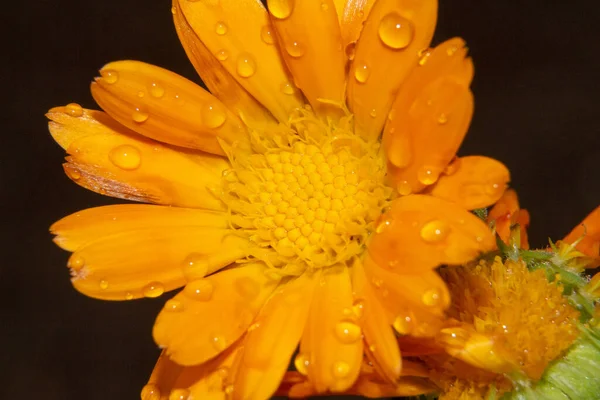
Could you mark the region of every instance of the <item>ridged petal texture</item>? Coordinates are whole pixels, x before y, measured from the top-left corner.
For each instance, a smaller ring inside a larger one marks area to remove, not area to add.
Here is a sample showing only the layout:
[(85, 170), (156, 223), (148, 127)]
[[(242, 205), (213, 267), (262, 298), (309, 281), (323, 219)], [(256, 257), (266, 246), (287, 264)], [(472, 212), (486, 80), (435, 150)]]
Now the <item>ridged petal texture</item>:
[(597, 207), (578, 225), (563, 239), (567, 243), (574, 243), (578, 241), (576, 247), (579, 251), (592, 258), (592, 262), (587, 264), (587, 268), (594, 268), (600, 265), (600, 207)]

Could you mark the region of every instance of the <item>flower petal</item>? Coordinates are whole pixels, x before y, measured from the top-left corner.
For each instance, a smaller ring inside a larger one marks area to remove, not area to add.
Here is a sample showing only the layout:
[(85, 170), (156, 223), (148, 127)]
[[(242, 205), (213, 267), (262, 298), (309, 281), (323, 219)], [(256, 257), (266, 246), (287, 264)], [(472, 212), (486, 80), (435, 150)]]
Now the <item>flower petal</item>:
[(341, 392), (352, 386), (359, 374), (362, 361), (363, 345), (359, 326), (349, 318), (353, 304), (352, 287), (347, 267), (338, 265), (327, 268), (322, 271), (317, 285), (306, 328), (301, 341), (300, 354), (308, 360), (308, 377), (319, 394), (326, 391)]
[(249, 263), (237, 267), (225, 270), (202, 279), (193, 281), (187, 284), (186, 288), (171, 300), (177, 303), (167, 303), (158, 316), (154, 326), (153, 335), (158, 345), (167, 349), (167, 353), (177, 363), (183, 365), (193, 365), (202, 363), (219, 354), (239, 338), (247, 329), (260, 309), (277, 285), (278, 281), (269, 277), (264, 273), (267, 269), (262, 263)]
[(565, 242), (571, 244), (580, 239), (579, 243), (576, 245), (576, 249), (592, 258), (594, 261), (588, 264), (585, 268), (594, 268), (600, 265), (600, 206), (594, 210), (562, 240)]
[(218, 58), (223, 58), (222, 65), (247, 91), (261, 103), (281, 122), (287, 121), (291, 111), (303, 105), (302, 96), (298, 93), (287, 94), (285, 88), (291, 87), (292, 83), (279, 54), (273, 38), (268, 14), (260, 0), (222, 0), (217, 3), (213, 2), (179, 0), (179, 8), (201, 42)]
[(437, 15), (437, 0), (414, 1), (400, 3), (395, 0), (379, 0), (373, 5), (356, 46), (355, 57), (350, 69), (348, 83), (348, 93), (349, 105), (355, 116), (356, 122), (356, 130), (366, 139), (378, 139), (397, 92), (412, 69), (417, 66), (419, 51), (429, 46), (434, 31)]
[(351, 393), (370, 398), (383, 398), (403, 396), (417, 396), (421, 394), (433, 393), (439, 389), (427, 379), (416, 377), (403, 377), (393, 383), (382, 382), (378, 381), (376, 377), (361, 376), (354, 387), (352, 388)]
[(369, 351), (373, 358), (377, 366), (384, 376), (392, 382), (396, 381), (399, 377), (402, 369), (402, 360), (397, 342), (386, 313), (378, 299), (375, 296), (374, 291), (367, 279), (362, 264), (358, 262), (353, 265), (352, 284), (355, 296), (358, 300), (357, 305), (362, 311), (361, 325), (366, 341), (369, 346)]
[(233, 395), (233, 399), (266, 399), (271, 397), (277, 389), (289, 365), (290, 360), (300, 341), (306, 322), (316, 281), (305, 274), (284, 285), (270, 298), (257, 317), (256, 322), (249, 330), (245, 340), (245, 348), (236, 377)]
[(377, 299), (387, 309), (388, 322), (402, 335), (410, 334), (416, 336), (432, 336), (440, 329), (444, 312), (450, 306), (450, 295), (444, 282), (435, 271), (425, 271), (417, 275), (401, 275), (380, 267), (373, 260), (368, 256), (363, 260), (366, 279), (372, 283), (371, 287)]
[(271, 21), (277, 32), (282, 56), (293, 76), (295, 84), (300, 88), (317, 113), (341, 116), (345, 98), (345, 60), (340, 29), (336, 12), (332, 0), (314, 1), (299, 1), (295, 3), (293, 11), (282, 19), (278, 4), (280, 0), (268, 2), (272, 16)]
[(228, 228), (229, 224), (228, 213), (222, 212), (161, 206), (130, 204), (123, 204), (89, 208), (63, 218), (52, 225), (50, 229), (55, 236), (54, 242), (62, 248), (69, 251), (74, 251), (87, 244), (101, 238), (122, 232), (150, 228), (186, 226), (202, 226), (214, 228)]
[(352, 59), (354, 56), (354, 48), (355, 44), (358, 39), (363, 28), (364, 21), (366, 20), (375, 1), (376, 0), (334, 0), (340, 21), (343, 44), (347, 54)]
[(217, 99), (204, 89), (190, 81), (174, 73), (156, 66), (137, 61), (117, 61), (106, 65), (100, 70), (101, 76), (91, 86), (92, 95), (98, 104), (112, 117), (125, 126), (140, 134), (165, 143), (194, 149), (198, 149), (219, 155), (225, 154), (219, 143), (219, 139), (231, 144), (235, 143), (238, 147), (250, 149), (249, 137), (241, 120), (234, 115)]
[(88, 296), (108, 300), (127, 300), (144, 297), (157, 297), (163, 293), (183, 286), (187, 277), (197, 279), (218, 270), (247, 255), (248, 242), (228, 229), (220, 229), (205, 227), (202, 223), (196, 226), (161, 226), (121, 232), (106, 236), (85, 245), (73, 253), (68, 263), (74, 277), (72, 281), (75, 288)]
[(507, 189), (502, 196), (489, 212), (487, 220), (488, 223), (494, 221), (496, 232), (505, 243), (509, 243), (511, 232), (511, 227), (517, 224), (520, 226), (520, 231), (521, 247), (525, 249), (529, 249), (527, 231), (530, 221), (530, 217), (528, 211), (520, 208), (516, 191), (512, 189)]
[[(167, 400), (192, 398), (205, 400), (226, 400), (226, 388), (231, 379), (229, 372), (243, 347), (237, 342), (214, 359), (200, 365), (187, 367), (177, 364), (167, 356), (166, 351), (162, 352), (147, 384), (142, 391), (142, 399), (148, 398), (153, 399)], [(153, 393), (154, 397), (145, 397), (144, 394)]]
[(174, 149), (138, 135), (117, 123), (101, 111), (83, 110), (82, 117), (74, 117), (68, 114), (64, 106), (51, 109), (47, 116), (52, 120), (49, 124), (50, 131), (57, 142), (71, 154), (65, 167), (67, 174), (74, 182), (98, 193), (126, 199), (169, 205), (217, 210), (223, 210), (226, 206), (208, 189), (220, 186), (222, 173), (229, 165), (225, 159), (207, 154)]
[[(277, 123), (273, 116), (253, 97), (246, 91), (224, 67), (216, 56), (212, 54), (192, 29), (178, 6), (179, 0), (173, 0), (174, 20), (176, 30), (179, 38), (188, 57), (205, 85), (211, 92), (215, 96), (242, 120), (251, 129), (261, 130), (268, 126), (275, 126)], [(222, 58), (224, 53), (217, 55)]]
[(381, 216), (374, 235), (368, 245), (368, 252), (374, 261), (381, 266), (403, 274), (417, 274), (444, 264), (459, 265), (475, 259), (481, 253), (495, 249), (495, 241), (492, 232), (484, 222), (458, 205), (435, 197), (424, 195), (409, 195), (397, 199), (392, 202), (389, 210)]
[(388, 160), (388, 168), (391, 182), (402, 195), (419, 192), (426, 186), (436, 182), (440, 174), (455, 155), (467, 131), (473, 111), (473, 97), (469, 87), (473, 74), (472, 60), (465, 58), (467, 51), (463, 40), (456, 38), (444, 42), (431, 51), (426, 51), (416, 68), (407, 79), (395, 100), (384, 130), (383, 142)]
[(454, 202), (469, 210), (486, 207), (496, 203), (502, 196), (510, 179), (510, 175), (508, 169), (500, 162), (491, 158), (482, 156), (468, 156), (457, 159), (450, 167), (456, 169), (450, 173), (441, 176), (429, 192), (433, 196)]

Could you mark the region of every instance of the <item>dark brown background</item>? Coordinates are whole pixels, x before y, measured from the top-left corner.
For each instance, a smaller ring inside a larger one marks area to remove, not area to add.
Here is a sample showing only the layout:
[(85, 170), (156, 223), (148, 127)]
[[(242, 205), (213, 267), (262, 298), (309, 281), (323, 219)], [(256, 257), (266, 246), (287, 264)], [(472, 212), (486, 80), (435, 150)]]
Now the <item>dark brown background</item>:
[[(152, 322), (164, 299), (122, 303), (101, 302), (83, 297), (71, 288), (66, 262), (68, 255), (53, 245), (47, 229), (52, 222), (79, 209), (115, 202), (79, 188), (64, 176), (60, 165), (64, 154), (48, 135), (43, 114), (50, 107), (76, 101), (87, 107), (95, 107), (87, 88), (98, 68), (108, 61), (131, 58), (154, 63), (195, 79), (195, 74), (179, 45), (172, 25), (169, 1), (120, 0), (88, 1), (75, 0), (49, 1), (36, 0), (3, 6), (1, 74), (3, 103), (0, 155), (0, 203), (2, 212), (0, 282), (0, 367), (0, 399), (136, 399), (159, 353), (150, 336)], [(465, 37), (475, 60), (476, 74), (473, 89), (476, 99), (476, 113), (461, 154), (485, 154), (503, 160), (512, 171), (512, 182), (532, 216), (531, 238), (534, 245), (544, 246), (547, 237), (560, 238), (600, 202), (600, 100), (598, 96), (600, 63), (598, 45), (600, 8), (595, 1), (574, 0), (553, 5), (548, 0), (442, 0), (436, 42), (458, 35)]]

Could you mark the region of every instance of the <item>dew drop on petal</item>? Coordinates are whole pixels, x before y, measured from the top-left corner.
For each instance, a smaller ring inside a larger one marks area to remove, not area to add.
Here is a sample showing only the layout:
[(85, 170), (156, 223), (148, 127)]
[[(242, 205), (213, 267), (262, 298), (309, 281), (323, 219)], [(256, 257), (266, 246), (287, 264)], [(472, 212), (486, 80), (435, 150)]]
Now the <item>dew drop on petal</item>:
[(171, 392), (168, 399), (171, 400), (186, 400), (188, 399), (190, 395), (190, 391), (186, 389), (176, 389), (172, 391)]
[(267, 25), (268, 26), (264, 26), (261, 30), (261, 39), (267, 44), (273, 44), (274, 42), (274, 38), (271, 29), (271, 27)]
[(65, 106), (65, 113), (72, 117), (81, 117), (83, 114), (83, 109), (79, 104), (75, 103), (71, 103)]
[(422, 302), (427, 306), (433, 307), (439, 304), (441, 300), (441, 295), (439, 290), (437, 289), (430, 289), (425, 292), (422, 297)]
[(298, 58), (304, 55), (305, 51), (305, 49), (304, 45), (299, 42), (295, 41), (286, 45), (286, 50), (289, 55), (295, 58)]
[(161, 296), (164, 292), (165, 289), (163, 284), (159, 282), (152, 282), (143, 287), (142, 292), (143, 295), (148, 298), (155, 298)]
[(427, 62), (430, 56), (431, 56), (431, 52), (430, 49), (425, 49), (421, 51), (420, 51), (418, 55), (419, 57), (418, 65), (420, 66), (424, 66)]
[(209, 280), (205, 279), (199, 279), (188, 283), (184, 288), (183, 293), (190, 298), (199, 301), (209, 301), (212, 297), (214, 289), (213, 284)]
[(436, 243), (441, 241), (445, 239), (448, 235), (451, 229), (449, 225), (445, 222), (440, 220), (433, 220), (433, 221), (426, 223), (420, 231), (420, 235), (423, 240), (430, 243)]
[(136, 107), (132, 114), (132, 119), (137, 123), (142, 123), (146, 121), (149, 117), (149, 114), (138, 107)]
[(218, 351), (223, 351), (227, 346), (227, 344), (225, 338), (221, 335), (214, 335), (211, 340), (213, 347)]
[(297, 371), (303, 375), (308, 375), (308, 368), (310, 364), (309, 358), (304, 354), (300, 353), (295, 357), (294, 361), (294, 365)]
[(151, 95), (152, 96), (156, 98), (162, 98), (164, 95), (165, 91), (163, 87), (156, 83), (151, 83), (149, 91)]
[(204, 255), (199, 253), (190, 253), (184, 260), (181, 266), (184, 277), (189, 281), (192, 281), (204, 278), (208, 273), (209, 266), (209, 262), (208, 258)]
[(452, 56), (457, 52), (458, 48), (457, 46), (450, 46), (446, 51), (446, 52), (448, 56)]
[(220, 21), (216, 23), (215, 29), (215, 33), (216, 31), (217, 35), (221, 35), (221, 36), (226, 34), (228, 29), (226, 24), (224, 22)]
[(327, 3), (324, 1), (322, 1), (321, 4), (321, 10), (326, 11), (328, 11), (329, 8)]
[(85, 261), (84, 258), (79, 255), (75, 254), (73, 254), (69, 259), (67, 265), (68, 267), (73, 269), (76, 270), (80, 270), (85, 265)]
[(226, 115), (222, 107), (215, 103), (209, 103), (205, 104), (201, 112), (203, 122), (208, 128), (213, 129), (217, 128), (223, 125), (226, 119)]
[(141, 400), (160, 400), (161, 396), (161, 394), (159, 388), (154, 384), (147, 384), (142, 388), (141, 395)]
[(81, 177), (81, 175), (79, 171), (75, 169), (71, 168), (67, 169), (66, 168), (66, 172), (69, 177), (73, 180), (76, 181), (80, 179)]
[(183, 303), (180, 301), (176, 299), (170, 299), (165, 303), (164, 308), (165, 311), (174, 312), (179, 312), (183, 311), (184, 307)]
[(239, 76), (246, 78), (251, 76), (255, 74), (256, 70), (256, 64), (253, 58), (250, 54), (244, 53), (239, 56), (237, 63), (237, 72)]
[(175, 6), (174, 6), (172, 7), (171, 8), (171, 12), (174, 16), (176, 14), (177, 10)]
[(341, 343), (346, 344), (350, 344), (355, 342), (361, 338), (362, 334), (361, 328), (357, 324), (350, 322), (343, 321), (336, 324), (335, 329), (335, 333), (337, 338)]
[(362, 299), (358, 299), (354, 301), (352, 308), (354, 315), (359, 319), (363, 317), (365, 307), (365, 303)]
[(139, 151), (136, 147), (129, 145), (120, 145), (111, 150), (109, 154), (109, 159), (113, 164), (119, 168), (126, 170), (134, 170), (138, 168), (141, 164), (141, 155)]
[(293, 10), (294, 6), (294, 0), (269, 0), (269, 11), (275, 18), (282, 19), (288, 18), (291, 14)]
[(380, 219), (376, 226), (376, 233), (381, 233), (388, 228), (389, 228), (392, 223), (392, 220), (384, 217)]
[(404, 315), (400, 315), (395, 318), (395, 319), (393, 323), (393, 326), (396, 331), (400, 334), (405, 335), (410, 333), (413, 329), (413, 322), (411, 318), (411, 317)]
[(234, 385), (232, 384), (228, 384), (230, 385), (225, 386), (224, 391), (226, 395), (231, 395), (234, 391)]
[(438, 116), (437, 120), (438, 124), (443, 125), (445, 125), (448, 121), (448, 116), (446, 113), (442, 113)]
[(227, 51), (223, 49), (216, 53), (216, 56), (218, 60), (223, 61), (227, 60), (227, 59), (229, 55)]
[(411, 22), (397, 13), (396, 12), (392, 12), (383, 17), (380, 23), (378, 31), (379, 36), (383, 43), (393, 49), (402, 49), (407, 47), (412, 41), (414, 34), (414, 30)]
[(404, 181), (399, 182), (397, 186), (397, 190), (400, 195), (405, 196), (410, 195), (412, 192), (412, 188), (408, 181), (404, 180)]
[(108, 281), (104, 280), (101, 280), (99, 283), (99, 285), (100, 289), (105, 290), (109, 287), (109, 285)]
[(372, 109), (370, 113), (370, 115), (373, 119), (374, 118), (377, 116), (377, 113), (375, 109)]
[(370, 74), (370, 70), (366, 64), (359, 64), (355, 66), (354, 75), (356, 80), (360, 83), (365, 83), (368, 79)]
[(506, 187), (502, 184), (494, 183), (490, 183), (485, 186), (485, 191), (487, 195), (491, 196), (495, 196), (499, 195), (504, 189)]
[(285, 94), (291, 95), (295, 93), (295, 91), (293, 87), (290, 83), (286, 82), (281, 85), (281, 91)]
[(127, 292), (125, 296), (125, 299), (128, 300), (132, 300), (134, 299), (134, 295), (132, 294), (133, 293)]
[(418, 170), (417, 174), (417, 178), (419, 182), (425, 185), (429, 185), (433, 184), (437, 181), (439, 177), (439, 173), (436, 168), (424, 166)]
[(332, 369), (332, 373), (334, 377), (339, 379), (347, 377), (350, 372), (350, 367), (348, 363), (342, 361), (338, 361), (333, 364)]
[(119, 78), (118, 72), (114, 70), (101, 70), (100, 73), (105, 82), (109, 84), (113, 84), (117, 82)]

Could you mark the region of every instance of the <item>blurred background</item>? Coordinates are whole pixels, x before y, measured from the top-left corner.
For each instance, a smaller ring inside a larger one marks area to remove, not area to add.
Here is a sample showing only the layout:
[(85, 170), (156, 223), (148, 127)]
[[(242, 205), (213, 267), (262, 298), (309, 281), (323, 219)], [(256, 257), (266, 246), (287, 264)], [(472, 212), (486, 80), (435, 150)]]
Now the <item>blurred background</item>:
[[(61, 165), (64, 153), (48, 134), (44, 113), (53, 106), (76, 102), (87, 108), (96, 108), (89, 92), (89, 83), (103, 64), (113, 60), (134, 59), (156, 64), (198, 81), (179, 44), (172, 24), (169, 1), (119, 0), (92, 1), (64, 0), (57, 2), (37, 0), (3, 6), (1, 80), (3, 97), (2, 142), (0, 149), (0, 201), (2, 216), (0, 235), (3, 256), (0, 265), (0, 357), (0, 399), (137, 399), (159, 353), (151, 337), (151, 326), (165, 298), (118, 303), (96, 301), (80, 295), (71, 287), (66, 262), (69, 255), (54, 245), (47, 230), (53, 221), (78, 210), (118, 202), (80, 188), (64, 176)], [(466, 39), (477, 68), (473, 88), (477, 105), (471, 129), (459, 154), (482, 154), (502, 160), (512, 172), (512, 187), (517, 188), (522, 205), (531, 212), (530, 240), (533, 246), (545, 246), (548, 237), (559, 239), (600, 203), (600, 97), (599, 2), (591, 1), (550, 2), (543, 0), (441, 0), (438, 30), (433, 44), (458, 35)]]

